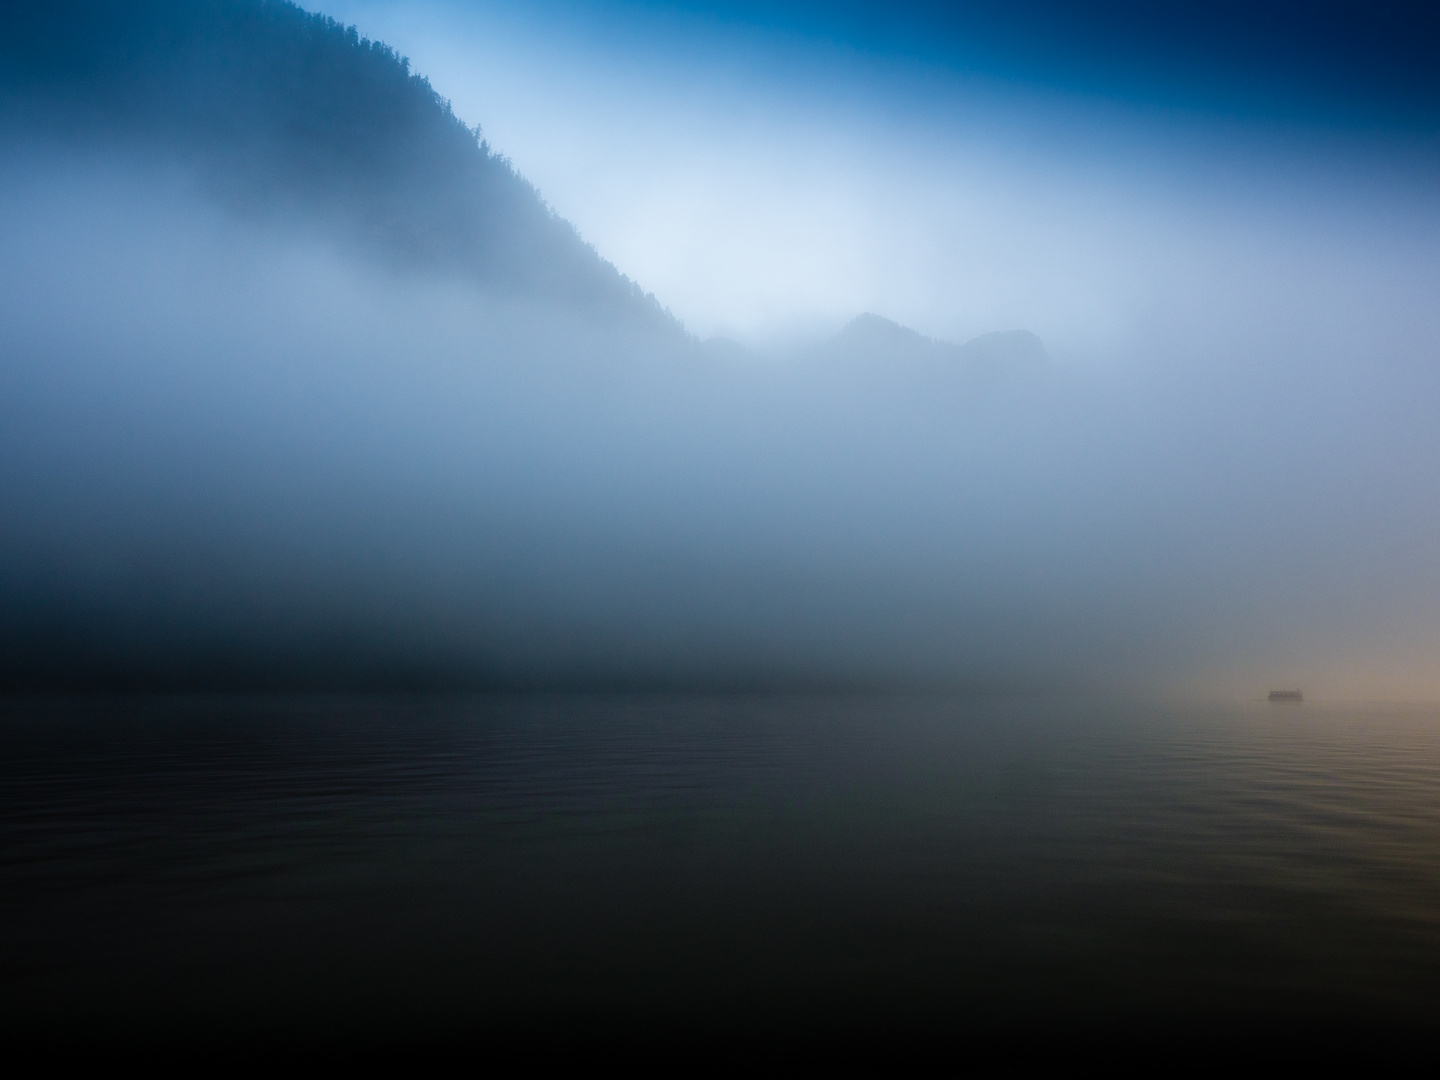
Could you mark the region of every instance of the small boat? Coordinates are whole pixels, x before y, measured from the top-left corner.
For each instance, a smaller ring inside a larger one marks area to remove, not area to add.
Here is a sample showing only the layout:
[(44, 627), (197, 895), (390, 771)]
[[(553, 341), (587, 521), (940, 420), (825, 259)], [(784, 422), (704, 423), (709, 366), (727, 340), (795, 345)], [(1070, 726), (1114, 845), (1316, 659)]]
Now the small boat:
[(1268, 697), (1269, 701), (1274, 702), (1298, 702), (1303, 700), (1302, 692), (1297, 689), (1292, 690), (1270, 690)]

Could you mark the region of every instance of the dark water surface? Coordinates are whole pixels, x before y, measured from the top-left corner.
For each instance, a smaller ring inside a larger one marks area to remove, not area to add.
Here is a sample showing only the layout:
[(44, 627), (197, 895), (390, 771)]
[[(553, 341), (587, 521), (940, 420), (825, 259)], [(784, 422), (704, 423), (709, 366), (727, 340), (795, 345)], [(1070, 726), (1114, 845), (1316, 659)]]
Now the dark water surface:
[(12, 1033), (67, 1031), (266, 1037), (306, 1031), (359, 1040), (469, 1031), (692, 1030), (952, 1033), (1045, 1039), (1066, 1031), (1223, 1031), (1246, 1025), (1383, 1023), (1423, 1031), (1440, 1008), (1440, 710), (1278, 705), (1211, 707), (934, 698), (596, 696), (463, 698), (137, 698), (9, 701), (0, 706), (4, 1025)]

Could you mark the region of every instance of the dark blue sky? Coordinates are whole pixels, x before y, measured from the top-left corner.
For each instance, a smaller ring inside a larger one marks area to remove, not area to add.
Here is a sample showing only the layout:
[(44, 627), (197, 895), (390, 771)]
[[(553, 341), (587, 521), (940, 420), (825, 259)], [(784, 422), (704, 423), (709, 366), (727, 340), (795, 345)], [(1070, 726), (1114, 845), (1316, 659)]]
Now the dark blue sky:
[(859, 45), (905, 53), (1043, 82), (1145, 96), (1237, 103), (1249, 100), (1274, 106), (1307, 104), (1313, 108), (1366, 109), (1389, 115), (1432, 116), (1440, 93), (1440, 67), (1435, 60), (1440, 11), (1434, 4), (1255, 0), (1175, 0), (1171, 2), (1018, 0), (1005, 3), (898, 3), (695, 5), (740, 19), (787, 23), (802, 31), (835, 36)]
[(1433, 4), (1211, 0), (1158, 3), (1131, 0), (968, 2), (757, 2), (624, 3), (559, 5), (592, 20), (611, 20), (641, 34), (680, 20), (737, 25), (1046, 86), (1191, 107), (1308, 117), (1317, 120), (1429, 127), (1440, 117), (1440, 66), (1434, 59), (1440, 36), (1440, 9)]

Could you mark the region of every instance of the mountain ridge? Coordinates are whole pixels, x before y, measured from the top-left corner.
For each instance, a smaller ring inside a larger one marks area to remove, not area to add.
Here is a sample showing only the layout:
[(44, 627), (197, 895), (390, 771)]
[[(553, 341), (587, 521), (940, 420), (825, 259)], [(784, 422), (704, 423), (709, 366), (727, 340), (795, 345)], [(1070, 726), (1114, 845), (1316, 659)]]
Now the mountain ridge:
[(986, 333), (960, 343), (931, 338), (913, 329), (874, 313), (867, 312), (853, 318), (815, 350), (825, 356), (848, 362), (869, 364), (882, 361), (974, 369), (1040, 370), (1051, 362), (1041, 338), (1028, 331), (1019, 329)]
[(0, 96), (13, 131), (99, 146), (133, 143), (197, 170), (207, 191), (248, 216), (294, 216), (403, 266), (437, 269), (481, 281), (487, 288), (560, 300), (664, 332), (683, 332), (678, 322), (648, 293), (598, 254), (475, 129), (456, 117), (449, 103), (393, 49), (325, 15), (308, 12), (287, 0), (138, 0), (122, 5), (94, 0), (64, 0), (12, 6), (0, 20)]

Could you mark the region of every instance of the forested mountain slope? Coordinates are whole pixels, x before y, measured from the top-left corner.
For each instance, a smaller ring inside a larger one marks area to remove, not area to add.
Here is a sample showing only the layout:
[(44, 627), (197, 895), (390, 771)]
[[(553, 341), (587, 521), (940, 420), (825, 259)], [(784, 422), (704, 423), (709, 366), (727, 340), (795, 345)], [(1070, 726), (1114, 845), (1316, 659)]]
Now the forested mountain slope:
[(666, 330), (679, 329), (656, 301), (596, 254), (480, 136), (454, 115), (448, 103), (391, 48), (283, 0), (48, 0), (6, 4), (0, 17), (0, 92), (8, 144), (37, 137), (144, 156), (160, 154), (197, 173), (208, 190), (247, 216), (320, 228), (404, 266), (465, 275), (502, 291), (574, 303)]

